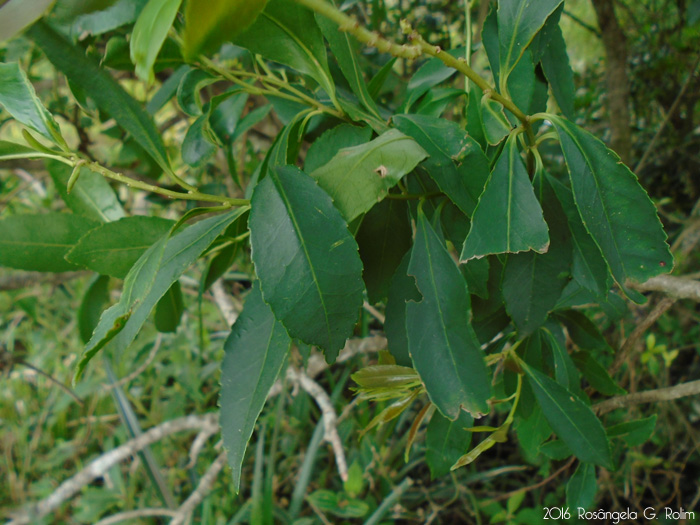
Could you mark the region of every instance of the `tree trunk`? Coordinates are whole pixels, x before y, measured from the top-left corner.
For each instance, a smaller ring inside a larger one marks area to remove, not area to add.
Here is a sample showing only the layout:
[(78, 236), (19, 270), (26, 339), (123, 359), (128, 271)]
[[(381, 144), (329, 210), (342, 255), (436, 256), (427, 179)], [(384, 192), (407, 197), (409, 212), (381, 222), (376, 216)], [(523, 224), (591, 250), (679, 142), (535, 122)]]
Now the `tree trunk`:
[(607, 102), (611, 131), (611, 146), (627, 165), (630, 161), (631, 151), (631, 138), (629, 100), (629, 82), (627, 72), (627, 57), (626, 38), (617, 20), (614, 9), (613, 0), (592, 0), (601, 32), (602, 41), (606, 52), (606, 74)]

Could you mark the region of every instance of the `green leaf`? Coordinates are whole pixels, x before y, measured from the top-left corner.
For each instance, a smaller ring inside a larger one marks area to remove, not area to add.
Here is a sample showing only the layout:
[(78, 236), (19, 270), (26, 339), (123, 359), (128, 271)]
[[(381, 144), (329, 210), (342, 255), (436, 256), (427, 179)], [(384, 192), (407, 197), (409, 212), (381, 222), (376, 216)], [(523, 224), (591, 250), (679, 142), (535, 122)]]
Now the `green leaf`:
[(488, 93), (481, 98), (480, 107), (480, 112), (482, 121), (484, 136), (489, 145), (498, 145), (511, 131), (512, 127), (505, 115), (503, 104), (492, 99)]
[(218, 149), (218, 140), (211, 128), (209, 124), (210, 113), (209, 111), (199, 117), (192, 123), (188, 129), (182, 144), (182, 160), (192, 167), (199, 167), (203, 165), (215, 154)]
[(7, 160), (31, 158), (46, 158), (53, 159), (57, 156), (46, 151), (40, 151), (29, 146), (12, 142), (0, 140), (0, 161)]
[(188, 115), (193, 116), (198, 116), (203, 113), (202, 108), (203, 107), (200, 92), (203, 88), (218, 81), (218, 79), (202, 69), (189, 69), (182, 77), (177, 87), (176, 94), (179, 107)]
[(499, 0), (497, 17), (498, 21), (500, 68), (501, 82), (507, 77), (521, 57), (536, 34), (543, 26), (550, 15), (564, 0), (539, 0), (535, 3), (528, 0)]
[(587, 509), (593, 504), (597, 490), (595, 466), (590, 463), (580, 463), (572, 476), (569, 480), (566, 486), (566, 502), (569, 507), (573, 509)]
[(442, 119), (417, 115), (398, 115), (393, 117), (393, 122), (399, 130), (416, 140), (429, 156), (422, 165), (444, 193), (468, 216), (472, 215), (489, 174), (489, 162), (478, 145), (458, 124)]
[(137, 20), (132, 33), (130, 43), (130, 54), (132, 62), (136, 65), (135, 71), (138, 77), (151, 84), (154, 79), (153, 66), (162, 46), (175, 19), (182, 0), (149, 0), (141, 12)]
[(6, 41), (20, 33), (43, 15), (53, 4), (55, 0), (9, 0), (0, 7), (0, 42)]
[(81, 168), (79, 178), (69, 194), (66, 188), (72, 172), (71, 167), (56, 161), (46, 162), (47, 168), (56, 188), (67, 205), (75, 214), (84, 216), (92, 220), (102, 222), (114, 221), (124, 217), (125, 213), (113, 189), (103, 176), (93, 172), (85, 167)]
[(621, 438), (629, 446), (638, 446), (650, 439), (654, 432), (657, 420), (657, 413), (649, 417), (625, 422), (612, 426), (607, 429), (607, 435), (611, 438)]
[(0, 63), (0, 105), (20, 123), (34, 130), (50, 141), (65, 146), (65, 142), (62, 138), (60, 129), (56, 121), (43, 105), (37, 96), (33, 86), (18, 63)]
[(77, 313), (78, 330), (83, 344), (87, 343), (99, 321), (100, 314), (104, 306), (108, 304), (110, 300), (109, 293), (109, 276), (100, 275), (96, 275), (89, 285), (84, 295)]
[(566, 49), (566, 44), (560, 27), (555, 25), (549, 42), (542, 56), (542, 68), (547, 79), (551, 87), (552, 92), (563, 115), (569, 119), (574, 120), (574, 107), (575, 95), (574, 76), (570, 64), (568, 55)]
[(75, 247), (67, 254), (66, 259), (74, 264), (86, 267), (101, 274), (122, 279), (126, 277), (132, 267), (145, 251), (170, 230), (173, 225), (173, 221), (156, 217), (140, 216), (131, 216), (112, 222), (104, 224), (90, 231), (82, 237)]
[(172, 172), (165, 148), (158, 130), (149, 116), (142, 108), (111, 76), (101, 69), (78, 48), (73, 45), (43, 21), (39, 21), (29, 30), (28, 34), (42, 50), (57, 69), (65, 74), (69, 81), (82, 87), (89, 97), (93, 99), (99, 108), (111, 116), (124, 129), (131, 134), (133, 138), (156, 162), (167, 174)]
[(52, 272), (62, 272), (80, 269), (81, 268), (65, 260), (66, 253), (77, 244), (78, 240), (87, 232), (99, 224), (87, 218), (71, 214), (54, 212), (40, 215), (12, 215), (0, 221), (0, 266), (31, 271)]
[(341, 493), (336, 493), (329, 490), (316, 490), (306, 498), (316, 507), (321, 511), (325, 513), (329, 513), (335, 516), (343, 518), (362, 518), (369, 512), (370, 508), (368, 504), (358, 499), (351, 499)]
[(184, 309), (184, 302), (180, 284), (177, 280), (168, 290), (164, 296), (159, 300), (156, 306), (154, 319), (156, 328), (160, 332), (166, 333), (175, 332), (182, 316)]
[(546, 375), (522, 363), (531, 386), (549, 424), (554, 432), (572, 451), (581, 461), (592, 463), (611, 469), (612, 461), (609, 443), (604, 430), (600, 422), (589, 407), (582, 401)]
[(220, 234), (247, 209), (240, 208), (234, 211), (202, 220), (171, 237), (167, 234), (146, 250), (131, 268), (125, 279), (121, 297), (118, 303), (103, 312), (98, 325), (85, 348), (75, 374), (74, 382), (78, 380), (87, 364), (98, 351), (114, 338), (113, 346), (114, 352), (121, 352), (133, 341), (145, 321), (159, 300), (180, 276), (209, 246)]
[(313, 12), (291, 0), (269, 0), (264, 10), (258, 17), (251, 27), (234, 38), (234, 43), (268, 59), (291, 67), (314, 78), (332, 98), (335, 93), (335, 87), (328, 68), (326, 51), (322, 35), (315, 20)]
[(600, 249), (616, 281), (623, 287), (628, 279), (634, 282), (644, 282), (650, 278), (671, 271), (674, 259), (666, 242), (666, 236), (653, 204), (631, 171), (620, 160), (618, 156), (592, 135), (565, 119), (552, 115), (547, 115), (558, 132), (569, 172), (574, 199), (584, 225)]
[[(237, 93), (231, 96), (226, 92), (224, 100), (220, 100), (221, 94), (213, 99), (218, 102), (212, 105), (209, 120), (210, 127), (222, 144), (231, 144), (236, 133), (242, 114), (246, 107), (249, 97), (248, 93)], [(264, 109), (266, 115), (271, 105), (259, 107), (255, 110)]]
[(491, 396), (490, 380), (479, 343), (470, 325), (471, 311), (469, 297), (464, 280), (457, 266), (420, 208), (418, 215), (418, 220), (415, 244), (412, 250), (408, 273), (416, 278), (417, 287), (423, 297), (420, 302), (407, 303), (406, 323), (410, 355), (431, 400), (445, 417), (455, 420), (463, 409), (475, 416), (489, 412), (488, 400)]
[(185, 27), (183, 38), (183, 55), (188, 62), (196, 59), (198, 55), (215, 53), (222, 44), (229, 41), (252, 24), (264, 8), (267, 0), (209, 0), (205, 7), (195, 0), (187, 0), (184, 13)]
[(460, 261), (464, 262), (474, 257), (502, 253), (514, 253), (531, 250), (541, 253), (546, 252), (549, 247), (548, 227), (544, 220), (542, 209), (536, 197), (518, 149), (516, 136), (511, 134), (488, 180), (472, 217), (472, 225), (463, 248)]
[(548, 181), (554, 189), (567, 217), (573, 246), (572, 277), (579, 285), (588, 290), (598, 297), (605, 297), (610, 289), (609, 272), (605, 261), (597, 245), (586, 229), (576, 208), (571, 190), (556, 179), (548, 176)]
[(610, 376), (604, 367), (592, 356), (587, 352), (577, 352), (572, 355), (573, 361), (591, 386), (600, 393), (606, 395), (623, 395), (627, 392), (619, 386)]
[(333, 157), (337, 154), (340, 149), (361, 145), (369, 142), (372, 135), (372, 129), (366, 126), (362, 127), (346, 124), (341, 124), (325, 132), (311, 144), (305, 158), (304, 169), (307, 173), (311, 173), (329, 163)]
[[(408, 83), (406, 93), (407, 99), (404, 110), (406, 111), (424, 94), (431, 88), (448, 79), (456, 73), (456, 70), (447, 66), (438, 57), (434, 57), (427, 60), (416, 72), (411, 78)], [(444, 51), (456, 58), (464, 56), (464, 48), (461, 47)]]
[(367, 86), (368, 91), (373, 99), (377, 100), (379, 96), (382, 92), (387, 79), (393, 70), (393, 66), (398, 59), (398, 57), (393, 57), (386, 62), (376, 74), (372, 77)]
[(291, 341), (282, 324), (276, 320), (268, 305), (263, 301), (259, 286), (256, 282), (247, 298), (242, 312), (236, 321), (226, 342), (221, 374), (220, 415), (223, 439), (227, 452), (228, 462), (232, 469), (234, 489), (238, 494), (241, 478), (241, 469), (246, 449), (257, 419), (264, 405), (270, 389), (279, 375), (290, 348)]
[(570, 449), (562, 440), (552, 440), (540, 446), (539, 451), (548, 458), (557, 461), (563, 460), (573, 455)]
[(392, 278), (389, 289), (385, 312), (386, 319), (384, 327), (388, 343), (388, 348), (398, 364), (404, 366), (412, 366), (408, 348), (408, 342), (406, 330), (406, 315), (407, 301), (421, 301), (421, 295), (417, 289), (415, 279), (407, 274), (411, 254), (410, 250), (403, 257)]
[(377, 107), (369, 92), (361, 69), (358, 60), (359, 55), (355, 39), (346, 31), (340, 31), (338, 24), (320, 14), (316, 14), (316, 20), (321, 31), (330, 45), (330, 49), (350, 87), (363, 106), (377, 118), (381, 118)]
[(596, 326), (592, 323), (584, 313), (574, 310), (561, 311), (556, 313), (556, 318), (563, 323), (567, 330), (571, 339), (575, 345), (584, 350), (592, 350), (601, 351), (613, 355), (614, 351), (607, 342)]
[(325, 351), (327, 360), (332, 363), (352, 331), (362, 303), (362, 265), (355, 240), (349, 234), (346, 224), (328, 197), (307, 174), (292, 166), (283, 166), (272, 170), (255, 188), (252, 198), (250, 220), (252, 255), (265, 300), (293, 338), (318, 346)]
[(342, 149), (327, 163), (311, 172), (311, 176), (317, 180), (319, 184), (331, 197), (345, 219), (349, 222), (366, 212), (386, 195), (389, 189), (428, 155), (414, 140), (394, 128), (370, 142), (362, 145)]
[(102, 2), (102, 0), (97, 0), (97, 3), (106, 3), (111, 4), (99, 10), (87, 9), (85, 8), (94, 7), (94, 3), (77, 0), (70, 2), (70, 9), (58, 9), (68, 4), (63, 0), (55, 6), (52, 16), (56, 16), (61, 23), (69, 24), (68, 32), (72, 35), (81, 35), (85, 34), (100, 35), (120, 27), (134, 22), (148, 0), (121, 0)]
[(410, 249), (412, 242), (412, 229), (409, 219), (408, 205), (405, 201), (386, 199), (373, 207), (365, 216), (356, 237), (359, 248), (359, 252), (364, 266), (363, 277), (367, 290), (370, 303), (376, 303), (386, 298), (389, 290), (390, 281), (406, 252)]
[(467, 412), (461, 412), (455, 422), (445, 418), (439, 413), (434, 413), (426, 430), (426, 448), (425, 457), (431, 473), (431, 479), (435, 479), (449, 473), (452, 465), (468, 451), (473, 434), (464, 429), (473, 426), (474, 420)]

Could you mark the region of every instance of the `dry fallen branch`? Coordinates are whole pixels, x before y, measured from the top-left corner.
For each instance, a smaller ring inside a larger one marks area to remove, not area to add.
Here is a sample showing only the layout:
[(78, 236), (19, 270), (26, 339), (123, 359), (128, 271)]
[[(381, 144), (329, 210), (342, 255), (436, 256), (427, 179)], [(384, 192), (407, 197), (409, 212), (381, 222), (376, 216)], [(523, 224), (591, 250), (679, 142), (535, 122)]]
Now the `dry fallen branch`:
[(648, 280), (645, 283), (633, 285), (637, 290), (646, 291), (662, 292), (672, 297), (679, 299), (690, 299), (700, 303), (700, 281), (690, 279), (683, 277), (679, 277), (668, 275), (661, 275)]
[(86, 485), (102, 475), (113, 466), (137, 453), (152, 444), (173, 433), (188, 430), (201, 430), (209, 428), (218, 428), (218, 414), (212, 413), (204, 415), (192, 415), (166, 422), (152, 428), (140, 436), (98, 457), (82, 470), (61, 484), (47, 497), (42, 500), (31, 505), (21, 513), (17, 514), (8, 525), (30, 524), (47, 515), (76, 494)]
[(164, 516), (175, 517), (176, 511), (164, 508), (143, 508), (145, 509), (140, 509), (122, 512), (108, 517), (99, 521), (94, 525), (112, 525), (123, 521), (132, 520), (145, 517), (151, 517)]
[(348, 477), (348, 469), (344, 451), (340, 437), (337, 430), (337, 424), (338, 418), (330, 398), (323, 388), (303, 371), (297, 370), (290, 366), (287, 370), (287, 377), (293, 382), (297, 384), (313, 398), (321, 410), (324, 424), (324, 438), (333, 448), (339, 474), (342, 480), (346, 481)]
[(638, 404), (651, 403), (663, 401), (669, 401), (696, 395), (700, 395), (700, 379), (675, 386), (618, 396), (606, 400), (594, 405), (593, 409), (600, 415), (601, 415), (616, 409)]

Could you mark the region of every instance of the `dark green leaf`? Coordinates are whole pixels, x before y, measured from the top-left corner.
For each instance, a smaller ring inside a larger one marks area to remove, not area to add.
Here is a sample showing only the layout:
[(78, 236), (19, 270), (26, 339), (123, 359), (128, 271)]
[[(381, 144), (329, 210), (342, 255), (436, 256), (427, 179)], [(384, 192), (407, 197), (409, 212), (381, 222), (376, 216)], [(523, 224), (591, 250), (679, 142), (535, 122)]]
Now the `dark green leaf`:
[(505, 115), (504, 108), (502, 104), (492, 99), (488, 93), (481, 98), (480, 107), (480, 112), (482, 121), (484, 136), (489, 145), (498, 145), (511, 131), (512, 127)]
[(543, 334), (542, 341), (552, 357), (552, 360), (556, 382), (570, 392), (581, 398), (580, 383), (580, 376), (574, 363), (565, 346), (565, 340), (560, 340), (552, 330), (557, 328), (562, 339), (564, 338), (563, 333), (559, 325), (555, 323), (548, 323), (543, 330)]
[(209, 123), (210, 112), (207, 112), (196, 119), (189, 127), (182, 144), (182, 159), (189, 165), (193, 167), (199, 167), (206, 163), (216, 152), (218, 148), (218, 140), (211, 129)]
[(48, 213), (37, 215), (12, 215), (0, 221), (0, 266), (32, 271), (51, 272), (61, 272), (80, 269), (80, 267), (70, 263), (64, 258), (68, 251), (75, 246), (84, 234), (99, 224), (84, 217), (65, 213)]
[(391, 279), (405, 254), (411, 246), (412, 240), (412, 229), (409, 219), (408, 206), (406, 201), (386, 199), (373, 207), (365, 216), (356, 237), (359, 248), (359, 252), (364, 266), (363, 277), (367, 290), (369, 301), (375, 303), (380, 301), (387, 297)]
[[(232, 144), (243, 112), (245, 110), (249, 95), (246, 93), (238, 93), (232, 96), (226, 93), (224, 99), (217, 101), (216, 99), (222, 96), (215, 97), (213, 106), (210, 112), (209, 125), (218, 138), (223, 144)], [(267, 105), (266, 115), (272, 105)], [(264, 106), (256, 109), (266, 109)]]
[[(432, 87), (435, 86), (448, 79), (456, 73), (455, 69), (448, 67), (438, 58), (434, 57), (426, 61), (415, 73), (410, 80), (407, 87), (407, 100), (405, 104), (406, 111), (424, 94)], [(461, 47), (446, 51), (454, 57), (459, 57), (464, 56), (464, 48)]]
[(627, 392), (619, 386), (610, 376), (604, 367), (592, 356), (587, 352), (577, 352), (572, 355), (573, 361), (591, 386), (604, 395), (623, 395)]
[(398, 58), (397, 57), (393, 57), (385, 63), (369, 82), (367, 87), (371, 97), (375, 100), (378, 98), (383, 89), (387, 79), (392, 71), (394, 65)]
[(42, 50), (55, 67), (66, 75), (69, 81), (81, 86), (100, 108), (107, 113), (139, 143), (166, 173), (173, 173), (159, 132), (148, 115), (141, 107), (111, 76), (101, 69), (81, 51), (41, 20), (32, 26), (28, 34)]
[(335, 87), (328, 69), (326, 53), (323, 37), (316, 23), (313, 12), (291, 0), (269, 0), (264, 10), (248, 30), (234, 38), (234, 43), (268, 59), (291, 67), (314, 78), (332, 98), (335, 93)]
[(421, 164), (445, 194), (468, 216), (472, 215), (489, 174), (489, 162), (476, 142), (457, 124), (443, 119), (417, 115), (399, 115), (392, 118), (398, 129), (415, 139), (418, 143), (430, 156)]
[(198, 116), (202, 114), (202, 102), (200, 92), (205, 86), (215, 83), (218, 79), (202, 69), (189, 69), (182, 77), (178, 85), (176, 93), (178, 104), (185, 113), (191, 116)]
[(545, 23), (550, 14), (561, 4), (563, 0), (540, 0), (533, 2), (526, 0), (500, 0), (497, 15), (498, 19), (500, 67), (501, 81), (508, 76), (525, 51), (535, 35)]
[(597, 490), (595, 466), (590, 463), (580, 463), (572, 476), (569, 480), (566, 486), (566, 501), (568, 506), (572, 509), (587, 509), (593, 504)]
[(554, 440), (543, 444), (539, 449), (540, 452), (550, 459), (557, 461), (560, 461), (569, 457), (572, 455), (571, 449), (561, 440)]
[(175, 19), (182, 0), (149, 0), (138, 17), (131, 36), (130, 47), (131, 60), (136, 66), (135, 70), (138, 77), (150, 83), (154, 81), (153, 66), (162, 46)]
[[(527, 114), (534, 114), (540, 112), (545, 111), (548, 99), (548, 87), (546, 81), (536, 74), (535, 67), (531, 53), (527, 51), (515, 67), (508, 78), (508, 90), (515, 105)], [(516, 125), (520, 122), (509, 112), (507, 112), (510, 122)], [(538, 124), (540, 123), (533, 123), (533, 127)]]
[(465, 90), (458, 88), (446, 88), (436, 87), (430, 89), (421, 100), (419, 104), (412, 110), (417, 114), (434, 117), (438, 118), (452, 105), (460, 98), (466, 95)]
[(330, 45), (330, 49), (350, 87), (361, 103), (365, 108), (380, 119), (377, 107), (369, 92), (361, 69), (358, 60), (358, 53), (356, 41), (348, 32), (339, 30), (339, 25), (322, 15), (316, 14), (316, 20), (321, 31)]
[(263, 106), (257, 107), (249, 112), (240, 119), (231, 137), (231, 141), (234, 141), (244, 133), (263, 120), (268, 114), (272, 108), (271, 103)]
[(370, 142), (362, 145), (341, 149), (329, 162), (313, 171), (311, 175), (331, 197), (345, 219), (349, 222), (361, 214), (366, 212), (387, 194), (390, 188), (427, 156), (426, 152), (412, 139), (393, 128)]
[(160, 88), (147, 103), (145, 108), (148, 113), (153, 116), (175, 95), (182, 79), (191, 69), (186, 65), (182, 65), (171, 74), (163, 83)]
[(36, 131), (49, 140), (60, 145), (65, 145), (58, 124), (43, 105), (37, 96), (33, 86), (18, 63), (0, 63), (0, 104), (20, 123)]
[(247, 298), (243, 310), (235, 323), (225, 344), (225, 354), (222, 366), (221, 379), (221, 394), (220, 398), (222, 435), (227, 452), (228, 461), (232, 469), (234, 491), (239, 492), (241, 477), (241, 468), (248, 442), (253, 432), (255, 423), (263, 407), (270, 389), (280, 373), (290, 348), (291, 341), (281, 323), (275, 319), (268, 305), (263, 300), (257, 282)]
[(155, 217), (139, 216), (130, 216), (117, 221), (104, 224), (92, 230), (82, 237), (75, 247), (66, 256), (67, 260), (77, 265), (84, 266), (101, 274), (107, 275), (121, 279), (125, 278), (136, 261), (142, 256), (145, 251), (170, 230), (173, 225), (173, 221)]
[(61, 196), (68, 206), (75, 214), (84, 216), (92, 220), (102, 222), (114, 221), (124, 217), (124, 211), (114, 191), (102, 175), (93, 172), (82, 166), (79, 178), (69, 194), (67, 190), (67, 185), (72, 172), (72, 168), (58, 161), (52, 161), (46, 163), (50, 175)]
[(84, 344), (88, 342), (93, 332), (99, 321), (100, 314), (105, 305), (109, 304), (110, 299), (109, 294), (109, 277), (102, 275), (96, 275), (89, 285), (82, 299), (77, 315), (78, 328), (81, 340)]
[(623, 287), (628, 279), (635, 282), (644, 282), (650, 278), (671, 271), (674, 260), (666, 243), (666, 236), (653, 204), (633, 174), (620, 160), (618, 156), (592, 135), (565, 119), (551, 115), (547, 117), (552, 121), (559, 135), (569, 172), (575, 202), (584, 224), (600, 249), (616, 281)]
[(607, 430), (608, 437), (622, 438), (628, 446), (638, 446), (650, 439), (654, 432), (657, 419), (657, 413), (649, 417), (631, 421), (624, 422), (610, 427)]
[(472, 433), (464, 429), (474, 426), (474, 419), (465, 412), (461, 412), (455, 422), (445, 418), (437, 411), (432, 417), (426, 431), (426, 448), (425, 457), (431, 473), (431, 479), (435, 479), (449, 473), (452, 466), (459, 458), (467, 452), (471, 442)]
[(596, 326), (590, 321), (586, 315), (581, 312), (574, 310), (567, 310), (565, 311), (557, 312), (556, 316), (566, 327), (572, 341), (580, 348), (584, 350), (598, 350), (612, 355), (614, 352)]
[(515, 428), (520, 446), (520, 450), (526, 461), (535, 462), (540, 458), (539, 449), (541, 445), (552, 433), (551, 429), (540, 406), (535, 404), (528, 416), (519, 418)]
[(398, 364), (404, 366), (411, 366), (412, 364), (409, 354), (406, 330), (406, 313), (407, 301), (419, 301), (421, 296), (416, 286), (415, 279), (407, 274), (411, 254), (409, 250), (403, 257), (392, 278), (389, 289), (385, 312), (386, 319), (384, 327), (388, 343), (388, 348)]
[(546, 252), (549, 247), (548, 227), (544, 220), (542, 209), (535, 195), (517, 146), (517, 138), (513, 134), (509, 139), (488, 180), (472, 217), (472, 225), (464, 245), (460, 260), (464, 262), (474, 257), (502, 253), (514, 253), (531, 250), (541, 253)]
[(267, 0), (209, 0), (205, 7), (195, 0), (188, 0), (185, 9), (185, 29), (183, 37), (183, 53), (187, 61), (194, 61), (200, 53), (210, 54), (216, 52), (222, 44), (229, 41), (252, 24), (264, 8)]
[(177, 280), (173, 284), (158, 302), (156, 306), (154, 319), (157, 331), (166, 333), (171, 332), (175, 332), (180, 322), (181, 317), (184, 310), (184, 303), (180, 284)]
[(253, 193), (250, 220), (252, 255), (265, 299), (270, 305), (275, 315), (285, 326), (292, 337), (320, 347), (325, 351), (327, 359), (332, 362), (352, 332), (362, 301), (362, 265), (355, 240), (350, 236), (346, 224), (328, 197), (308, 175), (294, 167), (284, 166), (270, 171), (267, 177), (258, 183)]
[(531, 386), (549, 424), (555, 433), (572, 451), (582, 461), (596, 464), (609, 469), (613, 467), (609, 444), (603, 427), (590, 408), (582, 401), (546, 375), (524, 364), (525, 371)]
[(561, 30), (558, 25), (556, 25), (549, 42), (542, 57), (542, 67), (545, 75), (552, 89), (552, 92), (563, 115), (569, 119), (573, 120), (574, 116), (574, 105), (575, 95), (574, 76), (570, 65), (565, 42)]
[(304, 168), (307, 173), (311, 173), (327, 164), (341, 149), (361, 145), (369, 142), (372, 135), (372, 130), (368, 127), (361, 127), (348, 124), (341, 124), (325, 132), (311, 144), (305, 158)]
[(454, 261), (430, 225), (423, 211), (419, 210), (415, 244), (412, 250), (408, 273), (416, 278), (416, 284), (423, 298), (420, 302), (407, 303), (406, 322), (410, 354), (415, 367), (422, 379), (431, 400), (445, 417), (455, 420), (463, 409), (475, 416), (489, 412), (488, 400), (491, 395), (490, 379), (479, 343), (470, 325), (471, 309), (465, 282)]

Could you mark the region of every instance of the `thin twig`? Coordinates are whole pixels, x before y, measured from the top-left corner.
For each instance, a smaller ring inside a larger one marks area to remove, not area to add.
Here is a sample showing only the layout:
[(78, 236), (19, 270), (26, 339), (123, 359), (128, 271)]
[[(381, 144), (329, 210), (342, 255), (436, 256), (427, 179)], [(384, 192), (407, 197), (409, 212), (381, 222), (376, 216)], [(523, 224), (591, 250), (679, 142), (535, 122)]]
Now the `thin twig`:
[(342, 480), (346, 481), (348, 477), (348, 469), (344, 451), (340, 437), (337, 430), (337, 420), (338, 418), (330, 398), (323, 388), (303, 371), (291, 367), (287, 369), (287, 377), (292, 381), (296, 383), (312, 397), (321, 410), (324, 424), (324, 438), (333, 448), (339, 474)]
[(108, 517), (99, 521), (94, 525), (112, 525), (123, 521), (136, 519), (146, 517), (166, 516), (173, 517), (176, 515), (176, 511), (165, 508), (143, 508), (145, 509), (140, 509), (122, 512)]
[(669, 387), (628, 394), (611, 398), (601, 402), (593, 406), (594, 411), (601, 415), (616, 409), (638, 404), (651, 403), (663, 401), (668, 401), (696, 395), (700, 395), (700, 380), (696, 380)]
[(385, 315), (380, 312), (366, 301), (364, 301), (363, 306), (364, 309), (374, 317), (383, 325), (385, 322)]
[(120, 387), (131, 381), (137, 377), (147, 369), (153, 361), (159, 349), (162, 342), (162, 334), (158, 332), (155, 342), (146, 359), (139, 367), (129, 374), (116, 382), (104, 386), (105, 391), (109, 391), (115, 388)]
[(50, 495), (36, 503), (31, 504), (24, 512), (18, 513), (8, 525), (30, 524), (49, 514), (67, 500), (74, 496), (86, 485), (101, 476), (113, 466), (126, 459), (154, 443), (173, 433), (188, 430), (199, 430), (210, 427), (218, 428), (218, 414), (211, 413), (204, 415), (192, 415), (169, 421), (152, 428), (140, 436), (98, 457), (79, 472), (59, 485)]
[(189, 457), (189, 461), (185, 468), (194, 468), (198, 457), (205, 445), (207, 440), (219, 431), (217, 427), (208, 427), (198, 433), (190, 448)]
[(226, 463), (226, 452), (221, 452), (202, 477), (196, 488), (177, 510), (176, 515), (169, 525), (181, 525), (188, 521), (193, 511), (203, 500), (210, 492), (219, 473)]
[(675, 303), (675, 299), (669, 298), (663, 298), (656, 306), (635, 328), (629, 337), (625, 341), (617, 355), (615, 360), (609, 371), (612, 377), (620, 368), (628, 357), (634, 347), (645, 332)]
[(537, 489), (549, 483), (572, 466), (576, 458), (575, 457), (571, 457), (568, 462), (552, 474), (543, 480), (539, 482), (529, 486), (509, 492), (500, 495), (485, 502), (484, 505), (499, 501), (506, 500), (517, 494), (524, 493)]

